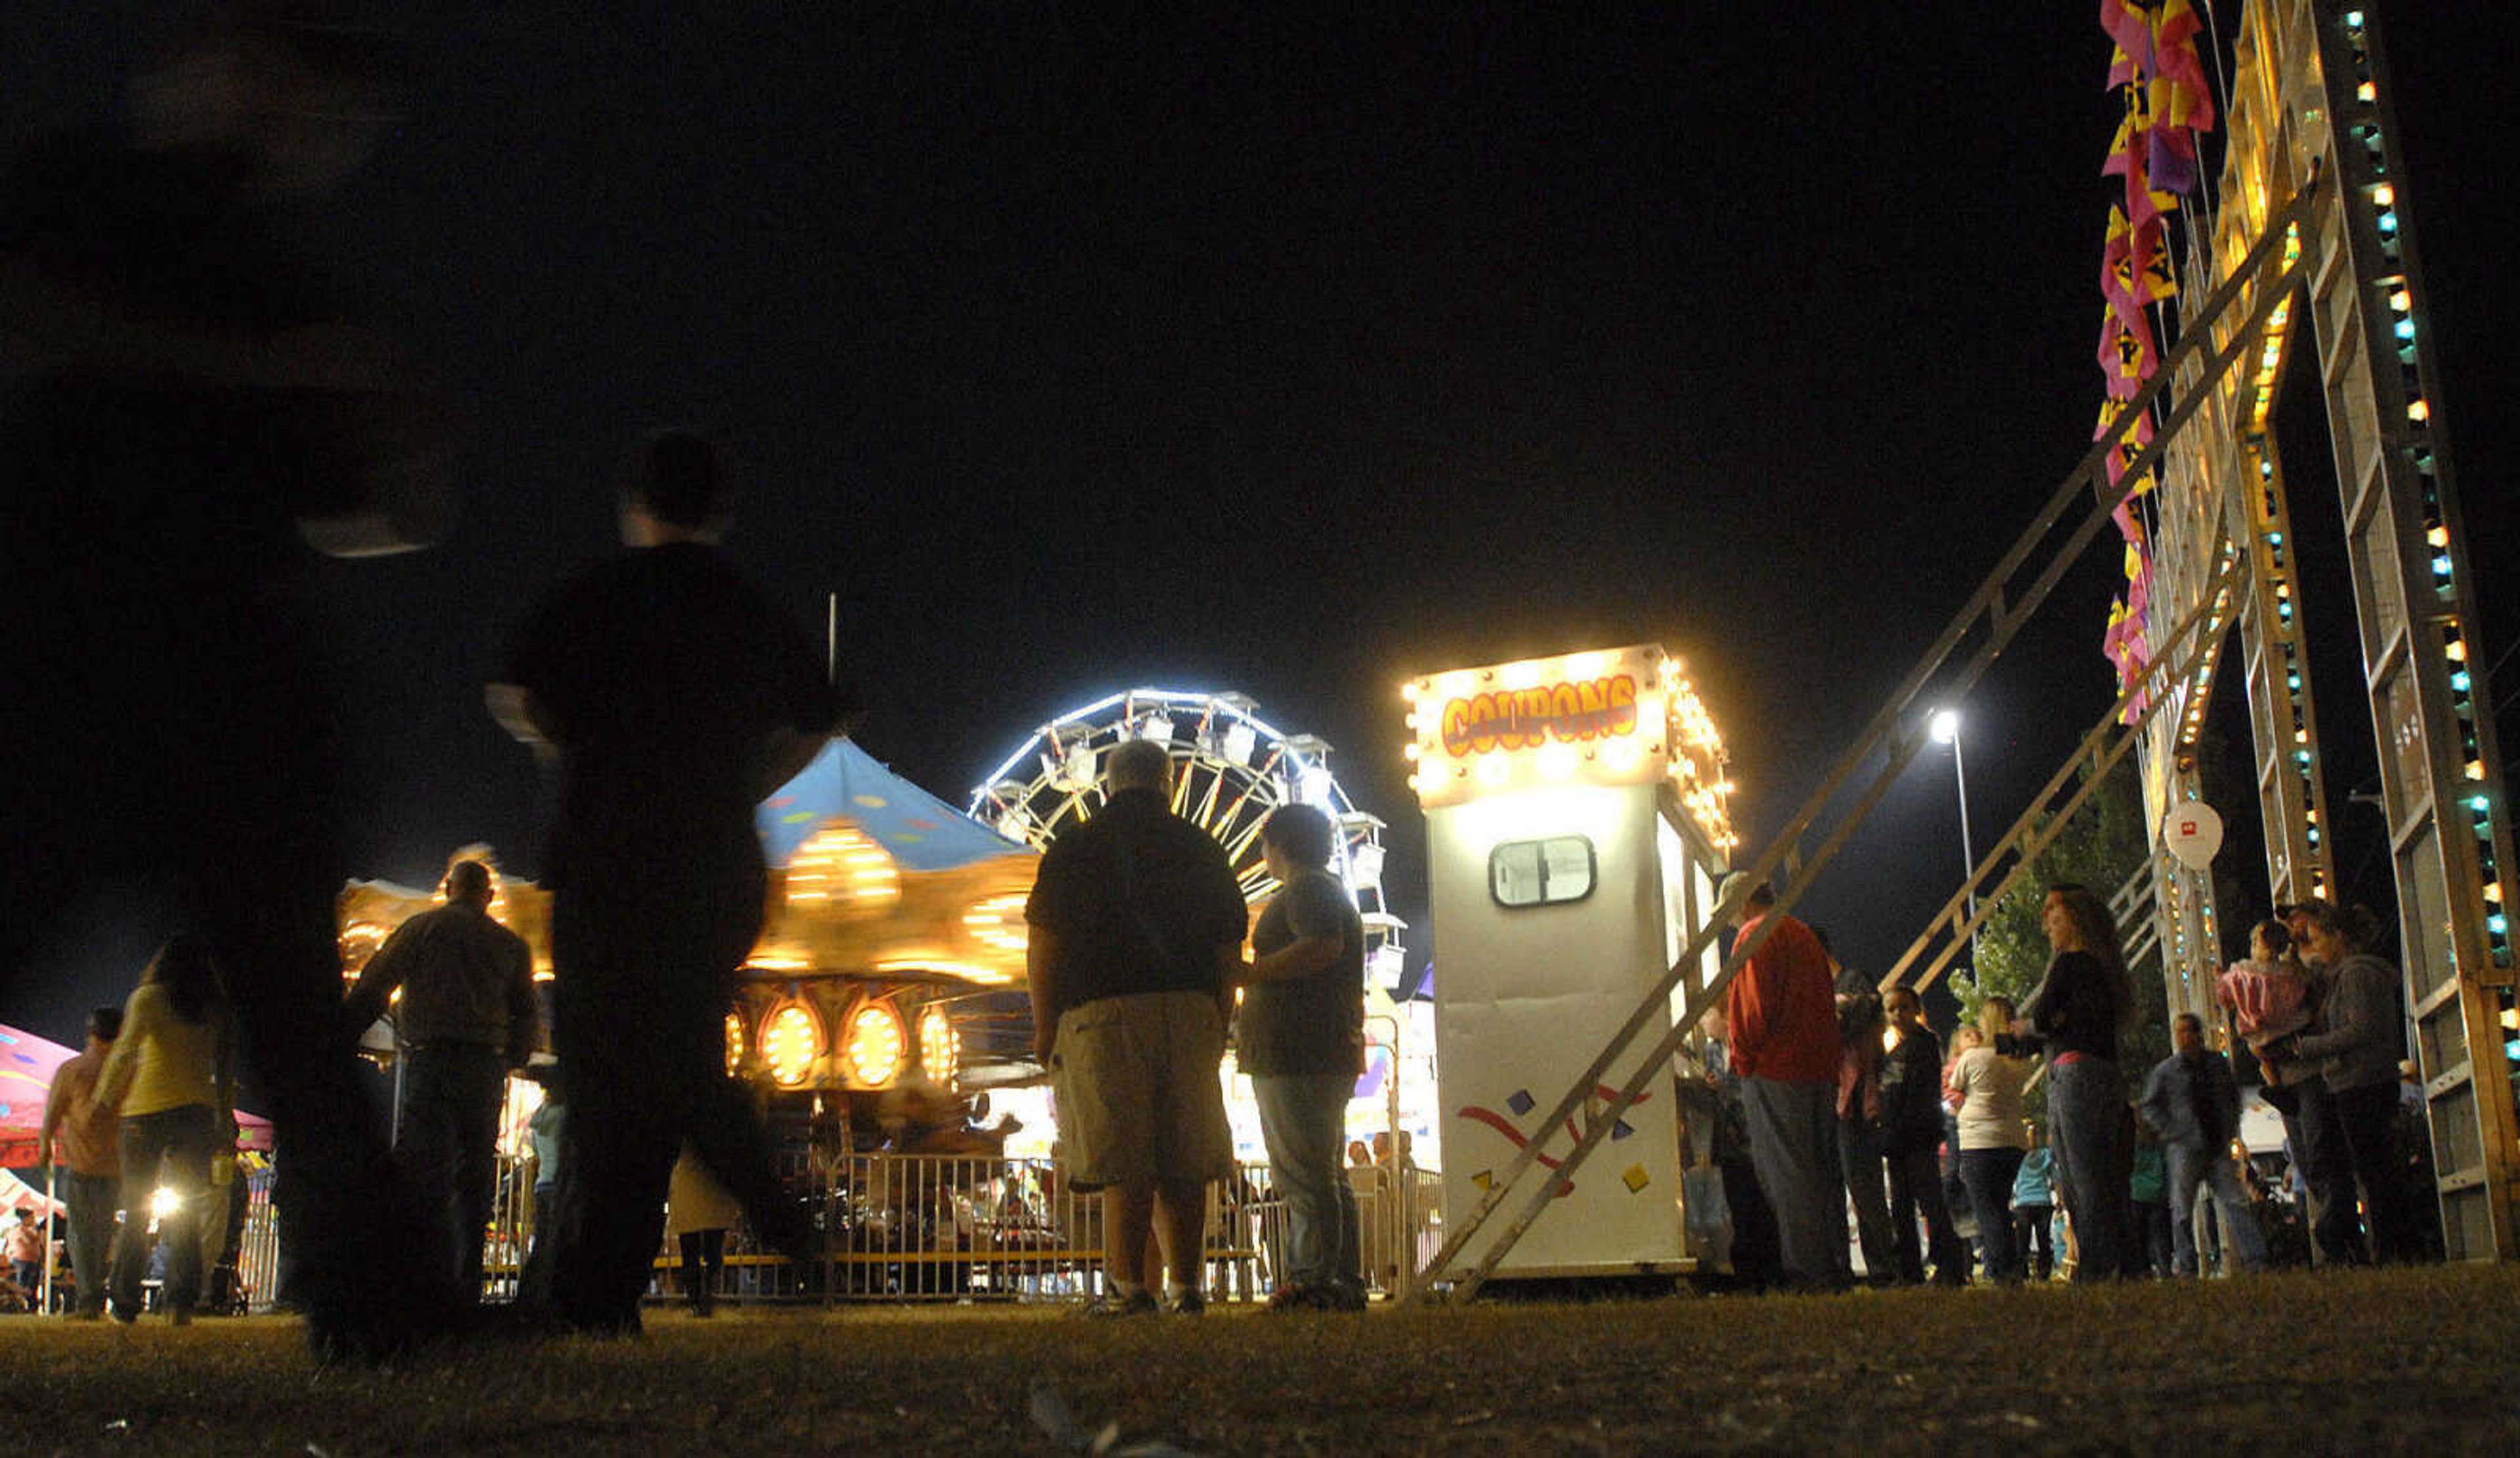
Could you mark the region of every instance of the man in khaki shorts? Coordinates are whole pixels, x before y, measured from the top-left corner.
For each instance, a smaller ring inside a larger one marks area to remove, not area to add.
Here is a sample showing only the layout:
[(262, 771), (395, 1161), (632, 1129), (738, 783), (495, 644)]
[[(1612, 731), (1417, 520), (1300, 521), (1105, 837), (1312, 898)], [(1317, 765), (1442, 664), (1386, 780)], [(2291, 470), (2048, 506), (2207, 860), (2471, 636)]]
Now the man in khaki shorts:
[(1044, 856), (1028, 906), (1028, 970), (1035, 1024), (1034, 1053), (1051, 1070), (1069, 1179), (1076, 1188), (1103, 1192), (1106, 1292), (1086, 1312), (1102, 1317), (1157, 1311), (1156, 1296), (1140, 1284), (1150, 1230), (1158, 1235), (1167, 1271), (1161, 1308), (1180, 1314), (1200, 1313), (1206, 1183), (1233, 1172), (1233, 1150), (1219, 1078), (1233, 980), (1240, 968), (1247, 910), (1222, 847), (1197, 826), (1171, 813), (1172, 765), (1167, 748), (1152, 740), (1132, 740), (1108, 752), (1102, 808), (1059, 836)]

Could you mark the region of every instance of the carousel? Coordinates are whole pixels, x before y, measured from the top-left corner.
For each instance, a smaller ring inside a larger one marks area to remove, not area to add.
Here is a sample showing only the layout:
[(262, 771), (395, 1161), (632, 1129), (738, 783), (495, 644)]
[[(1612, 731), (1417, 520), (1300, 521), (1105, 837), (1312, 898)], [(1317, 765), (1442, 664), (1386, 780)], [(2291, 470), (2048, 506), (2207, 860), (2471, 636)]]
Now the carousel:
[[(998, 835), (887, 770), (855, 743), (834, 739), (806, 769), (758, 808), (755, 819), (770, 870), (765, 923), (725, 1021), (727, 1067), (761, 1092), (774, 1115), (789, 1111), (836, 1124), (844, 1143), (866, 1148), (900, 1104), (931, 1101), (1028, 1077), (1029, 1016), (1023, 986), (1023, 905), (1032, 884), (1037, 853)], [(443, 892), (356, 880), (344, 888), (338, 905), (344, 978), (352, 981), (396, 925), (443, 902)], [(532, 947), (537, 980), (550, 980), (550, 894), (527, 880), (500, 875), (490, 912)], [(515, 1137), (538, 1100), (521, 1081), (507, 1119)], [(390, 1017), (368, 1034), (371, 1051), (391, 1058)], [(496, 862), (490, 848), (474, 845), (450, 857)]]

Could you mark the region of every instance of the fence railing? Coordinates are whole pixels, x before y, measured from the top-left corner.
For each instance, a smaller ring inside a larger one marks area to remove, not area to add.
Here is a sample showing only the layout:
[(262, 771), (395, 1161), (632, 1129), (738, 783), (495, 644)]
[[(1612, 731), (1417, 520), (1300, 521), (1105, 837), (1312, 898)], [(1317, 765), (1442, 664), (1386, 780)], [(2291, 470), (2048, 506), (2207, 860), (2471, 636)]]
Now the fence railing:
[[(759, 1249), (743, 1227), (730, 1231), (715, 1299), (732, 1303), (1057, 1301), (1100, 1294), (1105, 1272), (1100, 1195), (1071, 1190), (1050, 1161), (854, 1153), (795, 1170), (824, 1239), (824, 1270), (810, 1273)], [(1442, 1244), (1441, 1180), (1436, 1171), (1372, 1167), (1347, 1171), (1358, 1203), (1360, 1264), (1370, 1293), (1394, 1298), (1409, 1291)], [(1267, 1165), (1254, 1163), (1209, 1188), (1206, 1257), (1207, 1295), (1212, 1302), (1263, 1302), (1277, 1289), (1284, 1267), (1287, 1210), (1272, 1189)], [(502, 1160), (485, 1252), (484, 1300), (512, 1301), (534, 1235), (536, 1208), (528, 1161)], [(239, 1269), (251, 1309), (270, 1310), (279, 1289), (279, 1237), (267, 1171), (253, 1174)], [(678, 1253), (669, 1237), (658, 1252), (654, 1297), (686, 1297)]]
[[(744, 1231), (732, 1232), (719, 1300), (878, 1302), (1062, 1300), (1099, 1294), (1104, 1277), (1102, 1210), (1099, 1194), (1075, 1192), (1049, 1160), (856, 1154), (814, 1163), (812, 1205), (825, 1241), (825, 1275), (818, 1280), (752, 1247)], [(1207, 1296), (1218, 1302), (1265, 1301), (1282, 1278), (1287, 1223), (1284, 1204), (1271, 1189), (1266, 1165), (1252, 1164), (1209, 1187), (1205, 1259)], [(1358, 1195), (1361, 1254), (1370, 1290), (1391, 1296), (1404, 1291), (1439, 1243), (1440, 1181), (1428, 1171), (1348, 1171)], [(686, 1296), (678, 1253), (668, 1248), (658, 1257), (658, 1296)]]

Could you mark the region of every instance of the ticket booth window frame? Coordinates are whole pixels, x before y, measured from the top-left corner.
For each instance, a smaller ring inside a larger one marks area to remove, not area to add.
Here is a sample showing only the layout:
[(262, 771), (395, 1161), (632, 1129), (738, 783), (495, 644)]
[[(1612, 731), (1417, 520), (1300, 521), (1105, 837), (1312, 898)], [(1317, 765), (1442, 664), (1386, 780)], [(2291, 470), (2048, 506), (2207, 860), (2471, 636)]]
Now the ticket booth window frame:
[[(1512, 911), (1577, 904), (1590, 898), (1598, 884), (1598, 852), (1591, 839), (1583, 835), (1554, 835), (1500, 843), (1490, 852), (1488, 880), (1491, 898), (1500, 906)], [(1552, 865), (1559, 859), (1552, 855), (1552, 849), (1569, 845), (1581, 846), (1583, 872), (1580, 888), (1568, 894), (1552, 895)], [(1508, 895), (1508, 880), (1521, 878), (1508, 862), (1526, 851), (1532, 855), (1528, 877), (1537, 884), (1537, 894), (1527, 899), (1516, 899)]]

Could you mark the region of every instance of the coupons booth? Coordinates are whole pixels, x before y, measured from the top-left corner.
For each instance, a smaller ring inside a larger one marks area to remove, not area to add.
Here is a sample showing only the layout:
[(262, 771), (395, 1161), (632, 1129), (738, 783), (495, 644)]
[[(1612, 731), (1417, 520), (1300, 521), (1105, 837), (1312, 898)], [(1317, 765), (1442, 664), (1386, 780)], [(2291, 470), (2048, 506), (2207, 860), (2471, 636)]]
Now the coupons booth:
[[(1447, 1223), (1464, 1216), (1656, 983), (1702, 922), (1732, 843), (1722, 740), (1676, 658), (1649, 644), (1432, 674), (1406, 685), (1415, 784), (1426, 818)], [(1662, 1078), (1619, 1115), (1610, 1141), (1588, 1162), (1495, 1273), (1501, 1277), (1603, 1274), (1686, 1268), (1674, 1085)], [(1593, 1098), (1598, 1113), (1636, 1065), (1615, 1065)], [(1712, 949), (1694, 976), (1701, 984), (1721, 963)], [(1632, 1045), (1650, 1049), (1666, 1021)]]

